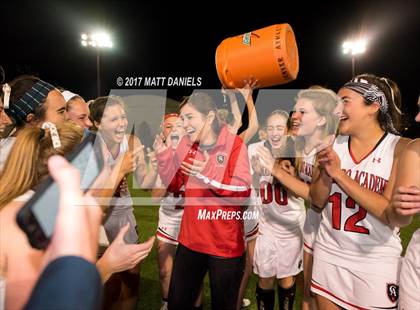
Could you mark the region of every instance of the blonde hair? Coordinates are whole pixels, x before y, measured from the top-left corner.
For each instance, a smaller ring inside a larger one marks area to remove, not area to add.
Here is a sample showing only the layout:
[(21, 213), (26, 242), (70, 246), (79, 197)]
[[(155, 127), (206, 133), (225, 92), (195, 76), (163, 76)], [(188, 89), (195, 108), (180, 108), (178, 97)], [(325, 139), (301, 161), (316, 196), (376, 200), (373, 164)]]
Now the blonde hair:
[(37, 127), (29, 127), (22, 129), (17, 137), (5, 164), (4, 169), (0, 177), (0, 186), (2, 193), (0, 200), (0, 209), (11, 201), (36, 185), (48, 174), (47, 162), (49, 157), (56, 154), (63, 155), (71, 151), (75, 146), (81, 142), (83, 135), (83, 130), (74, 124), (68, 123), (57, 125), (57, 128), (61, 142), (61, 147), (54, 149), (52, 144), (52, 140), (48, 129), (44, 130)]
[[(317, 85), (315, 85), (307, 89), (302, 90), (297, 94), (296, 101), (300, 99), (305, 99), (311, 102), (312, 105), (317, 114), (325, 118), (326, 121), (323, 132), (323, 138), (337, 133), (337, 131), (339, 120), (334, 114), (334, 110), (337, 105), (341, 103), (341, 99), (334, 91), (322, 87)], [(297, 157), (296, 164), (296, 168), (299, 169), (302, 163), (303, 150), (305, 142), (302, 137), (296, 137), (296, 153)], [(315, 166), (317, 166), (318, 161), (316, 160)]]
[(325, 130), (324, 132), (326, 135), (335, 134), (338, 126), (338, 119), (333, 112), (335, 108), (341, 101), (341, 99), (334, 91), (316, 86), (305, 90), (301, 90), (297, 95), (296, 101), (300, 99), (304, 99), (309, 100), (317, 113), (321, 116), (325, 117), (326, 121)]
[(289, 118), (289, 114), (286, 111), (277, 109), (277, 110), (272, 111), (267, 117), (265, 121), (264, 127), (265, 125), (265, 129), (266, 131), (268, 121), (271, 117), (276, 115), (280, 116), (287, 121), (285, 122), (287, 123)]

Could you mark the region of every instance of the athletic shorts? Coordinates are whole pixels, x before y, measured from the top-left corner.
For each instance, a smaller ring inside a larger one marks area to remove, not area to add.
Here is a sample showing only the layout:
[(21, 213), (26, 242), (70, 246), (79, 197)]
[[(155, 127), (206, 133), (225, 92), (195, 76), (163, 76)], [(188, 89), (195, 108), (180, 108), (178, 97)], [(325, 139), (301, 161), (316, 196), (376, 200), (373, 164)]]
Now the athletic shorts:
[(118, 210), (118, 212), (111, 212), (107, 218), (103, 225), (108, 239), (110, 243), (116, 238), (121, 228), (125, 226), (128, 222), (130, 225), (129, 229), (124, 237), (124, 241), (129, 244), (134, 244), (139, 242), (137, 230), (137, 223), (133, 211), (133, 207), (126, 209), (122, 210)]
[[(353, 309), (357, 310), (364, 309), (397, 309), (398, 295), (397, 277), (398, 275), (398, 266), (395, 266), (395, 276), (381, 275), (369, 273), (365, 273), (334, 265), (316, 258), (315, 254), (314, 259), (312, 275), (311, 292), (315, 293), (328, 299), (337, 305), (346, 309)], [(388, 269), (388, 266), (383, 267)]]
[(260, 235), (257, 237), (254, 254), (254, 263), (253, 270), (259, 277), (264, 278), (276, 277), (278, 279), (296, 275), (302, 271), (302, 266), (303, 248), (302, 239), (299, 237), (287, 239), (283, 239), (275, 238), (269, 235)]
[(400, 276), (400, 297), (399, 308), (403, 310), (420, 309), (420, 229), (418, 229), (413, 235), (406, 252), (406, 254), (402, 261), (402, 266)]
[(175, 245), (178, 245), (178, 237), (180, 229), (181, 221), (182, 221), (183, 209), (174, 209), (174, 206), (170, 209), (166, 207), (161, 206), (159, 209), (159, 217), (158, 226), (156, 234), (156, 237), (161, 241)]
[(317, 235), (321, 220), (321, 214), (314, 211), (310, 208), (309, 208), (306, 214), (303, 230), (304, 247), (304, 251), (310, 254), (313, 254), (313, 249), (315, 242), (316, 235)]

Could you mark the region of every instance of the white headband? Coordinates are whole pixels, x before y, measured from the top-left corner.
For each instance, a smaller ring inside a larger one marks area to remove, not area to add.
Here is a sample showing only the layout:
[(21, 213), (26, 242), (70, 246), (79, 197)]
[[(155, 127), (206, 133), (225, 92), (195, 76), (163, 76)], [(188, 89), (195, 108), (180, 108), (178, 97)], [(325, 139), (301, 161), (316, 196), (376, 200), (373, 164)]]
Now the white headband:
[(67, 90), (66, 90), (62, 92), (62, 94), (64, 98), (66, 103), (73, 98), (77, 96), (78, 96), (80, 95), (71, 92)]

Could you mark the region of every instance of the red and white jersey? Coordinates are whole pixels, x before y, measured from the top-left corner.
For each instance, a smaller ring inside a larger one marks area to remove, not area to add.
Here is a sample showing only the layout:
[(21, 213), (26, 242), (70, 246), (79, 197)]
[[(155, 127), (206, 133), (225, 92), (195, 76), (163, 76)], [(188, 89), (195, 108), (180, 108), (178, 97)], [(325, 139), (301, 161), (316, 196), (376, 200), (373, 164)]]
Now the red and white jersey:
[[(167, 192), (167, 195), (160, 201), (159, 216), (158, 225), (156, 235), (158, 239), (164, 242), (176, 245), (178, 244), (178, 237), (182, 219), (183, 213), (184, 193), (184, 189), (185, 188), (181, 187), (180, 191), (175, 193)], [(156, 182), (156, 188), (164, 188), (164, 186), (158, 175)]]
[(209, 157), (204, 170), (192, 176), (185, 175), (181, 172), (180, 165), (183, 161), (191, 162), (195, 159), (205, 161), (204, 149), (200, 148), (198, 143), (191, 143), (187, 135), (181, 140), (175, 152), (169, 149), (157, 154), (159, 176), (169, 192), (177, 193), (184, 186), (185, 193), (184, 202), (184, 211), (178, 240), (183, 245), (195, 251), (211, 255), (230, 258), (241, 256), (245, 250), (244, 231), (242, 216), (242, 205), (246, 203), (249, 198), (251, 180), (248, 157), (245, 145), (239, 137), (230, 133), (227, 128), (223, 127), (219, 134), (215, 145), (207, 150)]
[(259, 201), (259, 232), (263, 235), (272, 235), (278, 238), (286, 239), (289, 238), (302, 237), (302, 230), (305, 217), (305, 211), (304, 200), (301, 198), (293, 195), (285, 189), (279, 181), (271, 176), (261, 176), (260, 181), (260, 186), (258, 195)]
[[(277, 238), (281, 238), (285, 239), (298, 236), (302, 237), (302, 228), (305, 216), (304, 199), (294, 196), (283, 187), (280, 182), (271, 176), (260, 176), (259, 184), (256, 184), (255, 193), (251, 198), (257, 200), (252, 203), (258, 206), (259, 218), (259, 233), (265, 235), (272, 235)], [(255, 155), (257, 148), (264, 145), (265, 141), (261, 141), (248, 146), (248, 155), (250, 159)]]
[[(321, 213), (316, 212), (310, 207), (307, 211), (304, 226), (303, 232), (304, 240), (304, 248), (306, 252), (312, 254), (315, 241), (318, 231), (322, 216)], [(316, 159), (316, 149), (314, 149), (308, 154), (304, 153), (303, 156), (301, 165), (300, 165), (298, 173), (300, 178), (307, 184), (311, 184), (313, 175), (313, 171)]]
[(313, 171), (315, 163), (316, 155), (316, 149), (314, 149), (308, 154), (304, 153), (302, 158), (302, 162), (299, 168), (298, 174), (301, 179), (307, 184), (311, 184), (312, 180)]
[[(344, 267), (368, 273), (382, 273), (393, 272), (391, 268), (387, 268), (383, 266), (398, 264), (402, 248), (397, 229), (392, 229), (370, 214), (343, 191), (337, 184), (333, 182), (328, 202), (322, 214), (322, 219), (316, 240), (314, 256), (322, 260)], [(400, 137), (387, 132), (381, 139), (370, 153), (357, 163), (354, 159), (350, 149), (350, 138), (346, 136), (337, 136), (333, 148), (341, 161), (341, 167), (346, 174), (362, 186), (379, 194), (383, 194), (392, 169), (395, 147)]]
[[(169, 192), (168, 191), (166, 196), (161, 199), (160, 203), (160, 207), (164, 213), (170, 216), (182, 218), (183, 209), (184, 191), (184, 186), (182, 186), (180, 190), (175, 193)], [(156, 184), (156, 188), (164, 188), (165, 186), (162, 182), (159, 176), (157, 176)]]

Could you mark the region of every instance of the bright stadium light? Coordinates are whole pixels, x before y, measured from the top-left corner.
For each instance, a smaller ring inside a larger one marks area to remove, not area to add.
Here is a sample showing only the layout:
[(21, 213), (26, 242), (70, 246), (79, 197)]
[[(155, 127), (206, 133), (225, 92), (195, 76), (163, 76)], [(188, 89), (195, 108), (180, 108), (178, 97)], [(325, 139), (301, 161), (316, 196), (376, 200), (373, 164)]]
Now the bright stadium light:
[(365, 39), (358, 39), (360, 40), (350, 41), (345, 41), (342, 45), (342, 50), (343, 54), (351, 54), (352, 60), (352, 77), (356, 76), (355, 75), (355, 56), (358, 55), (363, 54), (366, 50), (367, 43)]
[(81, 34), (81, 45), (84, 47), (90, 47), (88, 46), (95, 48), (97, 53), (97, 61), (96, 65), (97, 69), (97, 92), (99, 97), (100, 95), (100, 50), (108, 48), (108, 49), (113, 47), (113, 43), (111, 39), (110, 35), (102, 31), (101, 32), (97, 32), (92, 34), (87, 34), (85, 33)]

